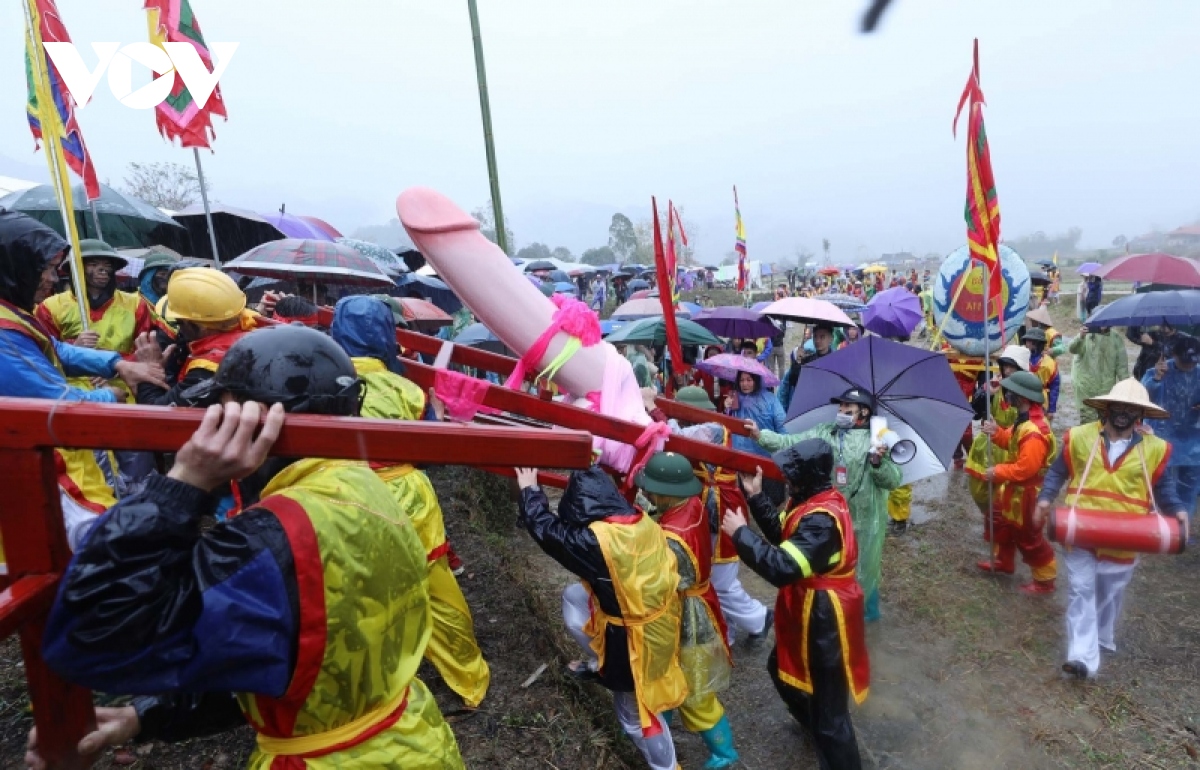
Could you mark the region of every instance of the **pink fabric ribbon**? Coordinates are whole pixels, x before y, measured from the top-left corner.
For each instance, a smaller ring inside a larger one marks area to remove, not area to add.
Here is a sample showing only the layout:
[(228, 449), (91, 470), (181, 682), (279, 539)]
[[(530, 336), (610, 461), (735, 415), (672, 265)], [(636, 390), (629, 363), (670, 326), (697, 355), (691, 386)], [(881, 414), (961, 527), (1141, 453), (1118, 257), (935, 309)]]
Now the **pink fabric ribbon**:
[(644, 427), (642, 433), (634, 443), (637, 453), (635, 459), (628, 471), (625, 482), (625, 489), (631, 488), (635, 482), (636, 475), (643, 469), (654, 454), (662, 450), (671, 433), (669, 425), (665, 423), (651, 422)]
[(579, 300), (559, 294), (554, 294), (550, 298), (557, 308), (552, 318), (550, 326), (540, 335), (520, 359), (504, 385), (508, 389), (520, 389), (529, 370), (537, 367), (546, 353), (551, 341), (557, 333), (561, 332), (579, 339), (583, 347), (590, 347), (598, 343), (602, 338), (598, 317), (586, 304)]
[(499, 410), (482, 405), (489, 386), (488, 382), (450, 370), (437, 370), (435, 377), (435, 392), (438, 398), (445, 403), (447, 413), (452, 419), (463, 422), (470, 422), (480, 410), (486, 414), (499, 414)]

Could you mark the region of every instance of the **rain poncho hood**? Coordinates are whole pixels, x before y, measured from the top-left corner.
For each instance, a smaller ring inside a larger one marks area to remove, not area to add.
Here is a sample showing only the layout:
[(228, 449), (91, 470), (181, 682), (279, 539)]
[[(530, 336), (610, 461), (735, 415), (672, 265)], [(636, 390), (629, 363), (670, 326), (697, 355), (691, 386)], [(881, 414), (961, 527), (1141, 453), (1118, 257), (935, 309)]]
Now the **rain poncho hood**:
[(1107, 394), (1116, 383), (1128, 377), (1129, 367), (1124, 337), (1111, 331), (1103, 334), (1095, 333), (1081, 335), (1071, 342), (1068, 349), (1072, 356), (1072, 373), (1075, 401), (1081, 424), (1098, 420), (1098, 413), (1084, 403), (1088, 399)]
[(558, 515), (560, 519), (571, 526), (584, 527), (613, 516), (627, 516), (637, 513), (621, 495), (612, 479), (600, 467), (594, 466), (586, 470), (572, 472), (558, 508)]
[[(737, 390), (738, 408), (730, 415), (739, 419), (753, 421), (760, 429), (783, 433), (786, 415), (776, 396), (763, 389), (760, 377), (753, 375), (756, 389), (750, 394), (744, 394)], [(748, 436), (736, 435), (732, 438), (733, 449), (769, 457), (769, 452)]]
[(0, 298), (25, 311), (33, 311), (35, 297), (41, 281), (41, 275), (50, 261), (59, 253), (70, 248), (68, 242), (52, 229), (23, 213), (0, 209)]
[(152, 254), (146, 258), (143, 267), (139, 273), (139, 291), (151, 305), (156, 305), (161, 298), (161, 294), (154, 290), (153, 285), (154, 278), (159, 271), (167, 269), (174, 265), (176, 260), (166, 254)]
[(398, 359), (399, 351), (392, 312), (388, 305), (373, 296), (357, 295), (343, 298), (337, 303), (330, 332), (333, 339), (353, 358), (362, 357), (379, 359), (394, 373), (404, 375), (404, 368)]

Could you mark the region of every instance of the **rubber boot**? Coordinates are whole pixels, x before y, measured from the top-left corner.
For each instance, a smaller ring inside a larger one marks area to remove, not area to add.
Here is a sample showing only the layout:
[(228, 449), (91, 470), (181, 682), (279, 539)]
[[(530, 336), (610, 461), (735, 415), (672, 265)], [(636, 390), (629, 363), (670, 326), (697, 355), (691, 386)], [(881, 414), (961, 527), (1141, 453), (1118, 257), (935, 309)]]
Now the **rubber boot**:
[(874, 590), (870, 595), (866, 597), (865, 604), (865, 622), (871, 622), (878, 621), (881, 617), (879, 602), (879, 595), (878, 590)]
[(727, 718), (724, 714), (715, 726), (699, 733), (711, 753), (704, 766), (705, 770), (716, 770), (733, 766), (738, 761), (739, 756), (734, 746), (733, 735)]

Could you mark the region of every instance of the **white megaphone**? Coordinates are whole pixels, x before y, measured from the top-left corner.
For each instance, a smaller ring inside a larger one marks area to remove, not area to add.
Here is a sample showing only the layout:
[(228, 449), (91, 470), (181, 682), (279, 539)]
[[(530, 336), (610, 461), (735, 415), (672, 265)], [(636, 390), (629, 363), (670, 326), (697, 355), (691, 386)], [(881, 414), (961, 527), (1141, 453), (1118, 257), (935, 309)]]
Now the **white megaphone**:
[(887, 419), (883, 417), (870, 417), (870, 427), (873, 448), (886, 447), (893, 462), (899, 465), (903, 465), (911, 461), (917, 455), (917, 445), (911, 440), (902, 438), (900, 435), (888, 428)]

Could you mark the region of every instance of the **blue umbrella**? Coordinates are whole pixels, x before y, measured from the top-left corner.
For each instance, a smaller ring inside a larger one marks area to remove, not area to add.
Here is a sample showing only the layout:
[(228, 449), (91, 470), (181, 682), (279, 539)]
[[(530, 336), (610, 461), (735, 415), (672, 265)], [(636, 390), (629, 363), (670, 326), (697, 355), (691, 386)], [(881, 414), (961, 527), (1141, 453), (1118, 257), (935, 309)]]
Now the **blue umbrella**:
[(1096, 310), (1086, 322), (1087, 326), (1117, 327), (1161, 325), (1165, 323), (1176, 327), (1200, 325), (1200, 290), (1191, 289), (1130, 294)]
[(950, 466), (954, 451), (973, 416), (973, 411), (963, 395), (944, 355), (876, 337), (867, 337), (859, 342), (808, 363), (802, 368), (787, 415), (787, 432), (798, 433), (819, 424), (832, 422), (838, 407), (829, 401), (855, 386), (872, 394), (876, 402), (874, 414), (887, 419), (889, 429), (914, 442), (918, 451), (912, 460), (902, 466), (904, 484), (945, 471)]
[(687, 309), (689, 314), (694, 317), (703, 311), (702, 305), (692, 302), (680, 302), (679, 306)]
[(923, 314), (920, 299), (903, 287), (895, 287), (875, 295), (868, 304), (862, 315), (863, 324), (866, 329), (882, 337), (908, 337), (923, 320)]
[(821, 294), (819, 298), (829, 302), (840, 309), (847, 313), (860, 313), (867, 309), (867, 305), (857, 298), (851, 295), (842, 293)]
[(554, 283), (554, 290), (556, 293), (572, 295), (573, 296), (578, 293), (578, 288), (572, 283), (568, 281), (561, 281)]
[(390, 292), (398, 296), (416, 296), (426, 299), (444, 311), (451, 314), (456, 312), (462, 307), (462, 303), (448, 286), (439, 279), (414, 273), (406, 273), (395, 278), (395, 283), (398, 289)]
[(609, 319), (600, 321), (600, 328), (603, 336), (607, 337), (610, 334), (616, 331), (628, 323), (627, 321)]
[(483, 323), (475, 323), (465, 327), (453, 340), (453, 343), (481, 349), (501, 354), (505, 353), (506, 347)]

